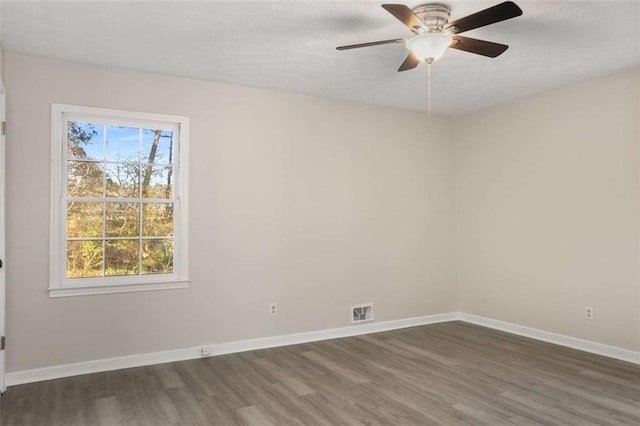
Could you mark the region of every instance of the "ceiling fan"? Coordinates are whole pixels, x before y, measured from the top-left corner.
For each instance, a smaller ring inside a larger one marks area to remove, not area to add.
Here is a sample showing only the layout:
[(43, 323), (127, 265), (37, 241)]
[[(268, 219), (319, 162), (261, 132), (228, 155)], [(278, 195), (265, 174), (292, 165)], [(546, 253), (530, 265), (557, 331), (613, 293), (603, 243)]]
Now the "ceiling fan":
[(405, 47), (409, 50), (409, 54), (397, 71), (403, 71), (410, 70), (418, 66), (421, 61), (430, 64), (439, 59), (449, 47), (493, 58), (498, 56), (508, 49), (508, 45), (470, 38), (459, 35), (464, 32), (520, 16), (524, 12), (512, 1), (507, 1), (467, 16), (450, 22), (450, 6), (440, 3), (430, 3), (418, 6), (412, 9), (404, 5), (398, 4), (383, 4), (382, 7), (409, 28), (415, 34), (410, 38), (401, 38), (357, 44), (336, 47), (337, 50), (342, 50), (396, 43), (405, 43)]

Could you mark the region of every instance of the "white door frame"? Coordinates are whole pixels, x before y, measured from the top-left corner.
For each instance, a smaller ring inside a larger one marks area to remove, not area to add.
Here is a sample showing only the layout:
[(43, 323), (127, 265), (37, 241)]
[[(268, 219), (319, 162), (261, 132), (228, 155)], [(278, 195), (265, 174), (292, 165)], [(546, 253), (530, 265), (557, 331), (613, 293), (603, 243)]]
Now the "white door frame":
[[(3, 263), (0, 268), (0, 335), (4, 344), (5, 328), (6, 296), (6, 276), (5, 259), (6, 251), (5, 240), (6, 236), (5, 229), (5, 172), (6, 160), (5, 162), (6, 146), (5, 124), (6, 118), (6, 94), (4, 85), (0, 79), (0, 260)], [(5, 350), (0, 350), (0, 392), (6, 391), (5, 374)]]

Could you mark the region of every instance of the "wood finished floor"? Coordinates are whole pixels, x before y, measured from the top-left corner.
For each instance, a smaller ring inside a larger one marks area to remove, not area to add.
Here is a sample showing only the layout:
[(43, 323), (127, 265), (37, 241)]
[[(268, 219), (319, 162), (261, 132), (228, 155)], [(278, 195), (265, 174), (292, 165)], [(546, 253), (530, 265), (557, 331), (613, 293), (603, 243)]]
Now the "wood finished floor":
[(640, 425), (640, 366), (610, 359), (461, 322), (450, 322), (368, 335), (82, 376), (11, 387), (4, 395), (1, 404), (0, 425), (7, 425), (300, 425), (428, 425), (432, 424), (513, 425)]

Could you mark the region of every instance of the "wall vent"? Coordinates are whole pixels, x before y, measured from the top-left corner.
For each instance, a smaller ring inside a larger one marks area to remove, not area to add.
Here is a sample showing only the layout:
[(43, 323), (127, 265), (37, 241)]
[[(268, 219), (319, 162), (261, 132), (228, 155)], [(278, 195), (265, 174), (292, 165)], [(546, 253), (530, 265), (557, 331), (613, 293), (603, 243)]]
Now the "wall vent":
[(374, 320), (374, 314), (373, 303), (367, 303), (363, 304), (357, 305), (351, 307), (351, 323), (358, 323), (372, 321)]

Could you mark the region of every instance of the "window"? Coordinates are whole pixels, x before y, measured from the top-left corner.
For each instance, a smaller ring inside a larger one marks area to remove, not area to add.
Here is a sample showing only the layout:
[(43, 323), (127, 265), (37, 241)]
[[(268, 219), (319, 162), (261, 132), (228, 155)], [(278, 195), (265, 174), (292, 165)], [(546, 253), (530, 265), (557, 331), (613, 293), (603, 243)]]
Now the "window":
[(52, 199), (51, 248), (51, 281), (49, 291), (52, 297), (188, 287), (187, 255), (187, 168), (188, 118), (182, 117), (56, 104), (52, 104)]

